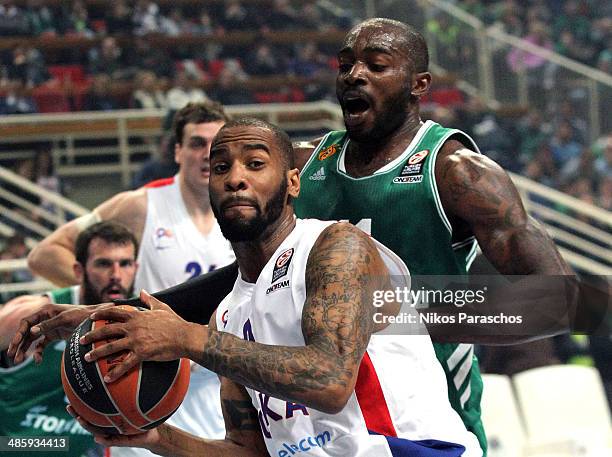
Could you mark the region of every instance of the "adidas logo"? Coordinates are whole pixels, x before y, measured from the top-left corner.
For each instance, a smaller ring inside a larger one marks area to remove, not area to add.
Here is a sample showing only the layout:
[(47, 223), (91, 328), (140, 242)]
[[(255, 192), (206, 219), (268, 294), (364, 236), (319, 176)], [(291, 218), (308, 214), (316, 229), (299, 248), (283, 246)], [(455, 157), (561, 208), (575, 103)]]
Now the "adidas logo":
[(322, 181), (326, 179), (326, 177), (324, 167), (322, 167), (314, 173), (309, 177), (309, 180), (316, 181)]

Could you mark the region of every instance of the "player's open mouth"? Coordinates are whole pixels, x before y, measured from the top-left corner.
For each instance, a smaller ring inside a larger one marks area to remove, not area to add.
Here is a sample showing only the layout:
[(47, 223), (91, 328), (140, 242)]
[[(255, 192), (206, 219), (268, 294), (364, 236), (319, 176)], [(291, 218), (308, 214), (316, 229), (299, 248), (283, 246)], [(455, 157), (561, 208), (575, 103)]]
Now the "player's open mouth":
[(343, 106), (345, 123), (350, 125), (351, 124), (361, 122), (364, 114), (370, 109), (371, 105), (368, 99), (361, 94), (346, 94), (343, 98)]
[(118, 299), (122, 299), (127, 298), (125, 293), (121, 287), (117, 286), (112, 286), (110, 287), (105, 289), (105, 294), (109, 299), (113, 300)]

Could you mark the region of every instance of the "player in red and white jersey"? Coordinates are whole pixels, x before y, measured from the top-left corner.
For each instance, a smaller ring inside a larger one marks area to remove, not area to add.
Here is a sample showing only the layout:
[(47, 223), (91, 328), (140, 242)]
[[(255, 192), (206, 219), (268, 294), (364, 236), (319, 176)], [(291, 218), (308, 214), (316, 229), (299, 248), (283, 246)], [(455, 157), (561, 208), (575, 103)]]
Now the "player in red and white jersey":
[[(109, 372), (108, 383), (115, 380), (143, 360), (170, 360), (185, 356), (222, 375), (221, 398), (227, 432), (225, 440), (201, 440), (166, 423), (141, 435), (105, 437), (80, 418), (80, 423), (108, 445), (145, 447), (158, 454), (177, 456), (205, 455), (209, 457), (236, 455), (244, 457), (308, 455), (312, 456), (391, 457), (452, 457), (481, 455), (480, 445), (449, 404), (445, 378), (428, 335), (382, 335), (385, 325), (375, 324), (374, 294), (394, 288), (393, 274), (407, 279), (407, 269), (399, 258), (352, 224), (295, 219), (291, 201), (299, 194), (299, 172), (293, 165), (292, 145), (286, 134), (273, 125), (252, 118), (229, 122), (217, 135), (211, 149), (210, 201), (223, 233), (232, 243), (241, 273), (231, 294), (222, 303), (208, 327), (185, 321), (164, 304), (143, 292), (140, 298), (154, 310), (137, 316), (119, 308), (97, 309), (91, 318), (112, 320), (116, 323), (83, 336), (83, 344), (117, 337), (113, 344), (102, 344), (88, 354), (92, 361), (125, 350), (128, 355)], [(385, 308), (392, 316), (399, 310)]]
[[(79, 233), (87, 227), (100, 220), (110, 220), (122, 223), (134, 233), (140, 244), (137, 259), (140, 267), (135, 280), (135, 290), (157, 291), (177, 284), (218, 267), (231, 263), (235, 257), (229, 243), (222, 235), (210, 206), (208, 191), (210, 146), (213, 138), (228, 118), (219, 104), (209, 102), (188, 105), (175, 114), (173, 129), (176, 140), (175, 159), (179, 166), (179, 172), (175, 177), (157, 181), (133, 191), (122, 192), (102, 203), (89, 214), (70, 222), (59, 228), (35, 247), (28, 259), (30, 268), (36, 273), (62, 286), (77, 283), (71, 268), (74, 263), (74, 243)], [(226, 434), (219, 404), (219, 381), (217, 375), (193, 363), (189, 390), (180, 408), (169, 421), (196, 435), (209, 438), (220, 438)], [(144, 449), (112, 449), (112, 457), (152, 455)]]

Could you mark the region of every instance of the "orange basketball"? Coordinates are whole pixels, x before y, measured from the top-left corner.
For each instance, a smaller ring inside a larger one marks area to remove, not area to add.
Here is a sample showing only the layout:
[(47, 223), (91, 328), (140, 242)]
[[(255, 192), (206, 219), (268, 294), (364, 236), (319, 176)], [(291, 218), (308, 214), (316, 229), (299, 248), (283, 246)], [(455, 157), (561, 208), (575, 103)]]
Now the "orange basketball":
[[(74, 332), (66, 347), (62, 358), (61, 377), (64, 390), (71, 405), (82, 418), (109, 434), (122, 434), (127, 435), (140, 433), (157, 426), (169, 418), (181, 404), (189, 385), (190, 365), (188, 360), (184, 359), (167, 362), (144, 362), (135, 367), (119, 379), (109, 384), (103, 381), (104, 375), (117, 363), (122, 359), (122, 355), (100, 359), (94, 362), (85, 362), (84, 355), (94, 348), (103, 345), (104, 341), (97, 342), (93, 345), (80, 345), (79, 340), (85, 333), (111, 323), (111, 321), (85, 319)], [(124, 309), (136, 312), (148, 310), (129, 306), (120, 306)]]

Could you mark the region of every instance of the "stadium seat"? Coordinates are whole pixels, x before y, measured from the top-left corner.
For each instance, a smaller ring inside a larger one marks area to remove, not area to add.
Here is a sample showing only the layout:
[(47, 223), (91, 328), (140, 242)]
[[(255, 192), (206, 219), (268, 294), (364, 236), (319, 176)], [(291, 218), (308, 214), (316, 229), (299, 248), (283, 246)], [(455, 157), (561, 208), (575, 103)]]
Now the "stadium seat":
[(523, 455), (523, 449), (526, 439), (524, 430), (510, 378), (506, 375), (488, 374), (483, 374), (482, 378), (484, 387), (481, 405), (482, 411), (482, 418), (489, 444), (488, 457), (518, 457)]
[(529, 370), (515, 375), (513, 379), (520, 408), (522, 412), (526, 429), (529, 449), (542, 449), (556, 443), (554, 455), (558, 454), (557, 449), (576, 455), (599, 457), (612, 455), (611, 443), (612, 431), (610, 413), (601, 379), (596, 369), (592, 367), (569, 365), (557, 365)]

